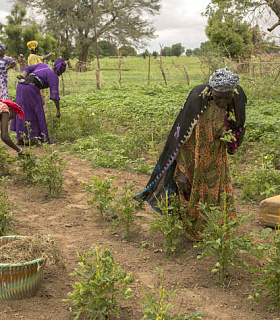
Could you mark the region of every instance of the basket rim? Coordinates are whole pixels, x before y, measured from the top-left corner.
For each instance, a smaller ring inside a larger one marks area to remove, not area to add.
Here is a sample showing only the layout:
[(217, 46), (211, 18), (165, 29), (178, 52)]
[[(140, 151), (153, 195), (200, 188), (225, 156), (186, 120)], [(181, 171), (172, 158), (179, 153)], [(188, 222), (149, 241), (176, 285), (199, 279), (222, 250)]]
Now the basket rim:
[[(10, 267), (8, 268), (15, 267), (20, 267), (43, 262), (43, 264), (46, 260), (46, 257), (42, 257), (44, 256), (40, 257), (40, 258), (24, 262), (12, 263), (0, 263), (0, 268), (2, 269), (6, 267)], [(10, 237), (17, 239), (21, 239), (28, 238), (28, 236), (12, 235), (8, 235), (10, 236), (1, 236), (0, 239), (7, 238), (12, 238)]]

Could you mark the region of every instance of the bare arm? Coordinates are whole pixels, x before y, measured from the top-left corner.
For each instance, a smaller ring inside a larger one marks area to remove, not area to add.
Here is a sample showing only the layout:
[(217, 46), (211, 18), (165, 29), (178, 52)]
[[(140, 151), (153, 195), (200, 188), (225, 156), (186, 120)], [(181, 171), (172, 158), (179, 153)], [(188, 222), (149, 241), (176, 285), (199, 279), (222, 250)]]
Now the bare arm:
[(24, 79), (28, 74), (25, 70), (24, 72), (23, 70), (22, 75), (18, 75), (17, 78), (20, 79)]
[(7, 112), (2, 112), (1, 117), (1, 138), (3, 142), (11, 148), (20, 153), (22, 152), (22, 149), (17, 146), (10, 137), (9, 134), (8, 130), (9, 118), (10, 120), (9, 113)]
[(14, 62), (13, 62), (6, 67), (6, 71), (14, 67), (15, 67), (16, 63)]
[(56, 117), (60, 118), (61, 114), (60, 113), (60, 109), (59, 100), (54, 100), (56, 99), (53, 100), (56, 106), (57, 112), (56, 113)]
[(43, 56), (43, 60), (44, 59), (50, 58), (49, 57), (54, 55), (55, 54), (51, 52), (49, 53), (48, 54)]

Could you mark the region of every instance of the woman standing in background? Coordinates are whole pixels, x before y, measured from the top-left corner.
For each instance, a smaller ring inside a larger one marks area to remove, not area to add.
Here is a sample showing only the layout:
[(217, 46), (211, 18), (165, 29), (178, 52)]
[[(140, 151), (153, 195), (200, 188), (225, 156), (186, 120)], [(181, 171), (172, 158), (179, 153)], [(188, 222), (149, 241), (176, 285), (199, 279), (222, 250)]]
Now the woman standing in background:
[(5, 56), (6, 48), (5, 44), (0, 44), (0, 100), (4, 100), (9, 99), (8, 88), (8, 83), (7, 70), (14, 67), (16, 64), (14, 60), (11, 57)]
[[(37, 41), (34, 40), (32, 41), (27, 42), (27, 46), (31, 53), (29, 54), (28, 59), (28, 66), (33, 65), (40, 64), (38, 63), (43, 63), (44, 59), (46, 59), (53, 55), (53, 53), (51, 52), (46, 55), (42, 56), (38, 55), (39, 46)], [(46, 105), (46, 89), (44, 89), (40, 90), (43, 101), (43, 106), (45, 109)]]

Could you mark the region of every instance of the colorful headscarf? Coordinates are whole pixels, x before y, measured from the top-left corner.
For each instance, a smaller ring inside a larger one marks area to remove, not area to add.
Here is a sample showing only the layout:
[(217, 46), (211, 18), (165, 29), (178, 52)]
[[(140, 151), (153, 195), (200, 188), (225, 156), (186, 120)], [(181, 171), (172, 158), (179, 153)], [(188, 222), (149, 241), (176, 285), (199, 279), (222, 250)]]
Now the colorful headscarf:
[(5, 50), (6, 48), (5, 44), (0, 44), (0, 50)]
[(233, 92), (237, 85), (239, 81), (239, 76), (235, 74), (233, 74), (229, 68), (225, 67), (217, 70), (212, 74), (209, 81), (209, 85), (215, 90), (219, 92), (229, 92), (229, 91)]
[(27, 42), (27, 46), (29, 50), (35, 50), (38, 46), (38, 42), (34, 40), (32, 41)]
[(7, 105), (7, 106), (12, 108), (13, 112), (14, 112), (17, 116), (18, 114), (21, 119), (24, 119), (24, 113), (22, 108), (14, 102), (12, 100), (6, 99), (8, 100), (0, 100), (0, 102), (2, 102)]
[(55, 59), (54, 66), (54, 71), (56, 74), (60, 71), (65, 71), (66, 69), (66, 63), (61, 59), (57, 59), (56, 61)]

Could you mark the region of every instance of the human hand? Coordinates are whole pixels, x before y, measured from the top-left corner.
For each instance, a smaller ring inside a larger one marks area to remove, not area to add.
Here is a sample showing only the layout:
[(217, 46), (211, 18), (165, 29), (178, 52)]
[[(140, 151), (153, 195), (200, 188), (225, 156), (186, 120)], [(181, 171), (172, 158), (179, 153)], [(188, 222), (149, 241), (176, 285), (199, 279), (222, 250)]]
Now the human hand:
[(57, 110), (56, 115), (57, 118), (60, 118), (61, 116), (60, 110)]
[(29, 158), (30, 157), (30, 153), (27, 151), (22, 149), (21, 148), (19, 152), (18, 150), (18, 157), (21, 158), (28, 157)]
[(21, 75), (17, 75), (17, 79), (22, 80), (20, 79), (24, 79), (25, 78)]

